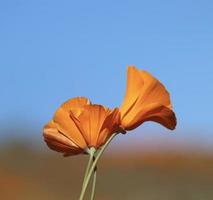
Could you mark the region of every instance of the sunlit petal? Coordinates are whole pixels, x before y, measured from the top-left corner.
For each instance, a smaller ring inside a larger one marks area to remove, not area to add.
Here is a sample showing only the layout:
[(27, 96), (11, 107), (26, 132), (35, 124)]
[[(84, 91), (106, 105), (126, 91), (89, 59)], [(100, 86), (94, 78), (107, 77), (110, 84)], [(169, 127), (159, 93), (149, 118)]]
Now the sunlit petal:
[(122, 105), (120, 109), (121, 115), (121, 126), (127, 130), (131, 130), (135, 128), (145, 121), (153, 121), (157, 122), (170, 129), (174, 129), (176, 125), (176, 120), (174, 112), (172, 111), (172, 107), (169, 94), (163, 85), (159, 81), (146, 71), (139, 70), (131, 65), (128, 69), (126, 94)]
[(56, 123), (57, 129), (65, 135), (70, 139), (77, 145), (83, 149), (84, 148), (86, 148), (86, 142), (83, 137), (82, 134), (72, 119), (71, 120), (70, 113), (63, 109), (64, 108), (59, 108), (56, 112), (54, 116), (53, 121)]
[(120, 119), (120, 113), (118, 108), (114, 108), (110, 113), (108, 113), (105, 119), (103, 124), (102, 124), (100, 132), (98, 137), (97, 144), (95, 145), (99, 146), (103, 145), (112, 134), (118, 131), (119, 131)]
[(85, 105), (90, 105), (91, 103), (89, 99), (85, 97), (74, 97), (76, 98), (72, 98), (67, 101), (61, 105), (61, 109), (62, 108), (70, 113), (71, 111), (75, 116), (79, 116), (80, 114), (83, 110)]
[(44, 126), (44, 131), (43, 136), (44, 134), (44, 139), (48, 146), (52, 149), (56, 151), (64, 153), (75, 154), (82, 151), (82, 149), (81, 149), (68, 138), (62, 134), (58, 131), (54, 122), (52, 121), (49, 122), (49, 123)]

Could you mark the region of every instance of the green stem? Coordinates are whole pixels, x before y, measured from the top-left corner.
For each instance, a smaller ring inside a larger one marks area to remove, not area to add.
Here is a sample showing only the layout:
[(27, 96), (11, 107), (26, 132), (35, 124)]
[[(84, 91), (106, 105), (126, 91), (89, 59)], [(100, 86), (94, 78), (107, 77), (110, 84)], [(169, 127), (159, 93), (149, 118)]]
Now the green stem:
[(96, 166), (99, 159), (108, 145), (111, 141), (117, 134), (118, 133), (113, 133), (115, 134), (112, 134), (110, 138), (107, 141), (102, 147), (98, 154), (97, 155), (97, 156), (92, 164), (92, 166), (91, 166), (89, 171), (87, 175), (83, 186), (82, 189), (79, 200), (83, 200), (88, 184), (92, 174)]
[[(93, 177), (92, 190), (91, 196), (91, 200), (94, 200), (95, 198), (95, 192), (96, 186), (97, 172), (97, 166), (95, 166)], [(93, 163), (95, 159), (95, 155), (93, 158)]]
[(88, 152), (90, 157), (89, 158), (89, 159), (85, 173), (83, 183), (83, 187), (88, 173), (93, 160), (94, 154), (96, 150), (94, 150), (96, 149), (92, 147), (92, 148), (87, 150), (87, 152)]
[(87, 149), (87, 152), (89, 155), (90, 156), (89, 159), (86, 169), (83, 181), (82, 188), (82, 192), (84, 189), (85, 185), (85, 181), (87, 177), (89, 170), (93, 160), (93, 157), (96, 151), (96, 149), (92, 147), (91, 149)]

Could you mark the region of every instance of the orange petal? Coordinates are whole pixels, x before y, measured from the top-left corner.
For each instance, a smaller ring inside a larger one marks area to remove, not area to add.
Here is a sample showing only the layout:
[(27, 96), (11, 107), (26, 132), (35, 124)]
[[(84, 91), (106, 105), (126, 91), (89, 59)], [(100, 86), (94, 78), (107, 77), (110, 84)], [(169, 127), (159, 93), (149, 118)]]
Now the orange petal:
[(110, 110), (100, 105), (88, 105), (84, 107), (84, 110), (80, 115), (77, 120), (73, 118), (81, 131), (86, 141), (88, 146), (91, 147), (91, 146), (95, 147), (97, 143), (98, 137), (103, 123), (108, 113), (110, 113)]
[(64, 152), (62, 153), (72, 155), (80, 153), (84, 150), (81, 149), (76, 145), (68, 138), (60, 133), (57, 129), (55, 123), (52, 121), (49, 122), (49, 123), (44, 126), (44, 134), (43, 132), (45, 142), (46, 142), (49, 147), (50, 148), (54, 150), (60, 152)]
[(125, 118), (123, 121), (123, 128), (124, 126), (126, 130), (131, 130), (136, 128), (144, 122), (147, 121), (152, 121), (157, 122), (161, 124), (167, 128), (172, 130), (175, 128), (176, 124), (176, 118), (174, 112), (170, 109), (160, 104), (149, 104), (149, 105), (145, 107), (141, 107), (141, 108), (138, 112), (134, 117), (132, 117), (131, 121), (128, 121), (128, 118), (125, 122)]
[(70, 113), (66, 110), (61, 107), (56, 111), (56, 112), (54, 116), (53, 120), (56, 124), (58, 130), (71, 140), (78, 146), (83, 149), (87, 147), (86, 142), (83, 137), (82, 134), (71, 117), (70, 118)]
[(153, 121), (161, 124), (167, 128), (173, 130), (175, 129), (177, 121), (176, 122), (176, 117), (174, 112), (170, 109), (164, 106), (160, 106), (162, 107), (158, 107), (160, 108), (160, 112), (157, 112), (151, 115), (145, 117), (147, 118), (143, 121)]
[(163, 85), (159, 81), (146, 71), (139, 70), (131, 65), (128, 69), (127, 86), (126, 94), (122, 105), (120, 109), (121, 115), (121, 125), (127, 130), (131, 130), (135, 128), (145, 121), (149, 121), (148, 120), (157, 122), (170, 129), (174, 129), (176, 125), (176, 121), (175, 114), (173, 113), (169, 94)]
[(76, 98), (72, 98), (67, 101), (61, 105), (62, 108), (70, 113), (70, 112), (74, 113), (75, 116), (79, 116), (80, 114), (83, 110), (84, 105), (89, 105), (91, 104), (89, 99), (85, 97), (74, 97)]
[(79, 148), (74, 142), (64, 135), (58, 131), (56, 124), (52, 121), (51, 121), (46, 125), (44, 127), (44, 135), (43, 133), (45, 140), (54, 140), (59, 142), (65, 145), (76, 148)]
[(112, 134), (118, 131), (119, 131), (120, 119), (120, 113), (118, 108), (115, 108), (107, 115), (101, 128), (98, 138), (96, 146), (98, 147), (103, 145), (108, 139)]
[(112, 133), (116, 132), (118, 129), (120, 124), (119, 119), (120, 121), (120, 116), (119, 109), (117, 108), (111, 111), (111, 110), (107, 108), (100, 105), (88, 105), (90, 106), (85, 106), (84, 110), (78, 118), (72, 115), (71, 116), (73, 120), (81, 131), (89, 147), (93, 147), (97, 148), (104, 144), (109, 137), (110, 137)]
[(82, 154), (83, 152), (83, 150), (79, 148), (80, 149), (74, 149), (73, 147), (73, 149), (56, 141), (50, 141), (52, 142), (48, 142), (47, 144), (49, 148), (58, 152), (60, 152), (64, 153), (65, 156), (69, 156), (78, 154)]

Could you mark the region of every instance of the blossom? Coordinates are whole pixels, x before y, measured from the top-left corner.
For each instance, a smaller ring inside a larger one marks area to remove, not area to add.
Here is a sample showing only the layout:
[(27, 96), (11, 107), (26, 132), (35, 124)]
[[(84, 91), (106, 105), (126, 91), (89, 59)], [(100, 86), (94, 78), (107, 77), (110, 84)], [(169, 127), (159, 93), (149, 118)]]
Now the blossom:
[(64, 103), (60, 107), (56, 112), (52, 120), (44, 126), (43, 136), (45, 141), (50, 148), (56, 151), (64, 153), (65, 156), (73, 155), (77, 154), (86, 153), (88, 148), (93, 147), (97, 149), (104, 144), (111, 135), (118, 130), (119, 124), (119, 110), (120, 109), (116, 108), (112, 110), (101, 105), (90, 104), (92, 103), (86, 98), (84, 97), (77, 97), (69, 100)]
[(104, 145), (110, 136), (114, 133), (124, 133), (129, 130), (135, 129), (145, 121), (153, 121), (159, 123), (169, 129), (173, 130), (176, 125), (176, 120), (175, 113), (173, 112), (169, 94), (163, 84), (146, 71), (140, 70), (133, 66), (128, 66), (126, 95), (120, 108), (116, 108), (112, 110), (101, 105), (92, 104), (86, 97), (78, 97), (70, 99), (61, 105), (57, 111), (56, 111), (52, 120), (44, 126), (43, 136), (45, 141), (50, 148), (56, 151), (64, 153), (65, 156), (78, 154), (87, 153), (89, 148), (93, 147), (97, 149)]
[(126, 94), (123, 102), (120, 108), (121, 123), (121, 127), (125, 130), (130, 130), (134, 129), (146, 121), (153, 121), (159, 123), (169, 129), (173, 130), (176, 125), (176, 120), (175, 113), (173, 112), (169, 93), (160, 81), (159, 81), (150, 74), (144, 70), (140, 70), (133, 66), (129, 66), (128, 69)]

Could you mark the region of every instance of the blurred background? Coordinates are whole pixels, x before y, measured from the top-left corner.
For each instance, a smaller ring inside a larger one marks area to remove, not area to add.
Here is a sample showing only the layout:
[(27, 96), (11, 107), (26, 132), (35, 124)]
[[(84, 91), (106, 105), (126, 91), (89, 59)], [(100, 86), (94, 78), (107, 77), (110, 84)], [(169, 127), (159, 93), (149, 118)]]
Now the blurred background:
[(100, 1), (73, 1), (39, 0), (35, 1), (17, 0), (0, 1), (0, 88), (1, 93), (0, 104), (0, 199), (5, 200), (44, 200), (59, 200), (77, 199), (79, 194), (85, 168), (87, 156), (80, 156), (63, 158), (61, 154), (49, 150), (43, 141), (42, 134), (43, 127), (52, 117), (55, 111), (63, 102), (72, 97), (79, 96), (86, 96), (94, 103), (103, 104), (111, 108), (120, 106), (125, 93), (127, 65), (134, 65), (149, 72), (159, 79), (169, 90), (178, 121), (177, 129), (172, 132), (155, 123), (148, 122), (125, 135), (119, 135), (112, 143), (99, 163), (98, 172), (97, 200), (180, 200), (213, 200), (213, 120), (212, 116), (213, 88), (213, 28), (212, 24), (213, 16), (213, 2), (208, 0), (185, 1), (181, 0), (143, 1), (136, 0)]

